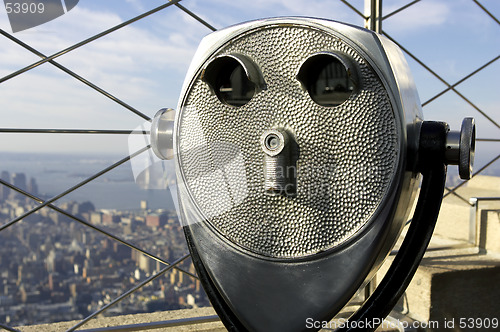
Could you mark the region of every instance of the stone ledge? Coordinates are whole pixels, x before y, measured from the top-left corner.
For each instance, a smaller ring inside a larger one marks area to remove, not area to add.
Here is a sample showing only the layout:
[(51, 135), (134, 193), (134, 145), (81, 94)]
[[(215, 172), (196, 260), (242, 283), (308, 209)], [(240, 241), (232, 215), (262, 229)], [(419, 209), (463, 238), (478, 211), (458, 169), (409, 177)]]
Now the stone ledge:
[(412, 317), (422, 321), (434, 321), (443, 322), (447, 320), (463, 318), (498, 318), (500, 307), (498, 300), (500, 296), (500, 289), (495, 286), (500, 278), (500, 259), (495, 255), (485, 255), (466, 253), (462, 253), (458, 250), (445, 250), (440, 256), (428, 257), (424, 259), (406, 293), (409, 313)]
[[(204, 308), (189, 309), (141, 314), (137, 314), (109, 317), (99, 317), (90, 321), (78, 330), (81, 331), (100, 328), (121, 326), (125, 325), (142, 324), (155, 322), (166, 321), (196, 317), (203, 317), (216, 315), (215, 311), (210, 307)], [(226, 331), (221, 321), (214, 322), (188, 325), (165, 328), (161, 328), (161, 331), (169, 332), (186, 331), (215, 332), (221, 332)], [(66, 331), (80, 321), (68, 321), (48, 324), (18, 327), (15, 328), (23, 332), (53, 332)]]
[[(426, 254), (417, 271), (396, 309), (415, 320), (422, 322), (429, 322), (433, 321), (443, 325), (445, 321), (457, 320), (461, 318), (499, 318), (500, 306), (498, 300), (500, 296), (500, 288), (495, 286), (500, 278), (500, 255), (496, 253), (480, 254), (478, 248), (472, 247), (463, 242), (461, 247), (454, 241), (434, 236), (431, 242), (430, 249)], [(383, 266), (377, 276), (377, 281), (381, 280), (392, 260), (392, 256)], [(455, 249), (439, 249), (447, 246), (451, 247), (455, 246)]]

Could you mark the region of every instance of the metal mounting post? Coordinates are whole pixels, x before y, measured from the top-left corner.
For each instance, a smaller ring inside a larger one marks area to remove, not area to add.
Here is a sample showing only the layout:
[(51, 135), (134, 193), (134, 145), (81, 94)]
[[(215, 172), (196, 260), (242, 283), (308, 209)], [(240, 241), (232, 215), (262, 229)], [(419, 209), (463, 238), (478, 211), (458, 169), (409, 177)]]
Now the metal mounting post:
[(365, 0), (364, 12), (365, 16), (365, 28), (376, 32), (381, 34), (382, 28), (382, 0)]

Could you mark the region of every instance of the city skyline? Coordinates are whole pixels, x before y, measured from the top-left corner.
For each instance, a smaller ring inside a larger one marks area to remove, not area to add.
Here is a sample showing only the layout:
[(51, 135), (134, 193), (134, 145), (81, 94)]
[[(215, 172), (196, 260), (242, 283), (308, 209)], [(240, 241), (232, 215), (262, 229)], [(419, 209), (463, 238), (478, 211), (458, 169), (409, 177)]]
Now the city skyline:
[[(124, 211), (95, 208), (91, 201), (58, 203), (57, 207), (71, 214), (72, 219), (53, 209), (45, 208), (11, 226), (0, 233), (0, 272), (2, 283), (0, 287), (0, 320), (8, 324), (20, 325), (55, 322), (65, 320), (82, 319), (139, 282), (161, 270), (165, 265), (136, 250), (83, 225), (78, 220), (91, 224), (129, 242), (155, 256), (172, 262), (188, 252), (176, 211), (148, 210), (146, 202), (141, 202), (142, 209), (137, 211)], [(210, 305), (198, 281), (174, 269), (156, 281), (151, 283), (105, 315), (150, 312)], [(0, 219), (2, 225), (36, 206), (35, 201), (11, 192), (0, 191)], [(17, 187), (27, 186), (25, 173), (17, 173)], [(194, 268), (189, 262), (180, 266), (194, 274)], [(2, 176), (8, 175), (3, 171)]]

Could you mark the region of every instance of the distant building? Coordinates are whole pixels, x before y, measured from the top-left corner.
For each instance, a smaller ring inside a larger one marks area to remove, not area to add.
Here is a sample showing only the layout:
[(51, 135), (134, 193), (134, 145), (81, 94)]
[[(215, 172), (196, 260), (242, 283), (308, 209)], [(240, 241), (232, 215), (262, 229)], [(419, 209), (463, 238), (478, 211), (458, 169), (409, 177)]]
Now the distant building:
[(102, 213), (98, 212), (91, 212), (90, 215), (90, 222), (93, 224), (101, 224), (102, 222)]
[(186, 299), (186, 303), (191, 306), (195, 306), (196, 302), (195, 304), (195, 297), (191, 294), (187, 294)]
[(152, 273), (154, 267), (153, 263), (150, 258), (143, 255), (140, 255), (139, 260), (139, 268), (147, 273)]
[[(27, 191), (27, 186), (26, 177), (24, 173), (13, 173), (12, 176), (12, 184), (16, 187), (22, 190)], [(11, 190), (10, 194), (10, 198), (15, 199), (24, 199), (25, 197), (21, 194)]]
[(117, 242), (113, 242), (113, 257), (115, 260), (122, 261), (130, 257), (131, 255), (131, 248), (125, 245), (121, 244)]
[(35, 196), (38, 195), (38, 186), (36, 181), (35, 178), (31, 177), (29, 182), (28, 185), (28, 192)]
[(103, 214), (102, 217), (102, 224), (106, 225), (110, 225), (114, 223), (119, 223), (120, 221), (120, 216), (111, 214)]
[(134, 277), (137, 281), (138, 280), (142, 279), (143, 276), (140, 269), (138, 267), (137, 269), (135, 269), (134, 273)]
[[(9, 195), (11, 189), (4, 185), (0, 185), (0, 201), (3, 201), (7, 199)], [(2, 171), (0, 177), (2, 180), (10, 184), (11, 180), (9, 172), (6, 171)]]
[(167, 213), (159, 214), (153, 213), (155, 214), (151, 214), (146, 217), (146, 225), (150, 227), (155, 227), (157, 228), (165, 226), (167, 222)]
[(89, 213), (93, 212), (95, 211), (95, 207), (93, 203), (89, 201), (87, 201), (78, 205), (78, 214)]

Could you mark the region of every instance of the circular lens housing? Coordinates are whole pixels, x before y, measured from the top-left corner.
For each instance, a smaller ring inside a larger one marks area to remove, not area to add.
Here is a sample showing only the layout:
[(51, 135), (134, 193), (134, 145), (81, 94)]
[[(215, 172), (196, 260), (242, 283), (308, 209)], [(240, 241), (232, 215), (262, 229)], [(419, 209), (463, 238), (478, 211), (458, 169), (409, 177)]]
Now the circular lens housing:
[(332, 53), (318, 53), (307, 59), (302, 65), (297, 76), (302, 86), (309, 94), (313, 101), (322, 106), (331, 107), (337, 106), (345, 102), (349, 98), (356, 88), (357, 84), (356, 79), (351, 69), (346, 61), (339, 55)]
[(237, 107), (245, 105), (252, 99), (256, 92), (258, 87), (258, 82), (254, 82), (258, 75), (254, 73), (256, 70), (254, 65), (247, 59), (231, 55), (229, 56), (223, 56), (216, 58), (208, 64), (203, 73), (203, 80), (210, 86), (212, 90), (221, 102), (228, 105)]

